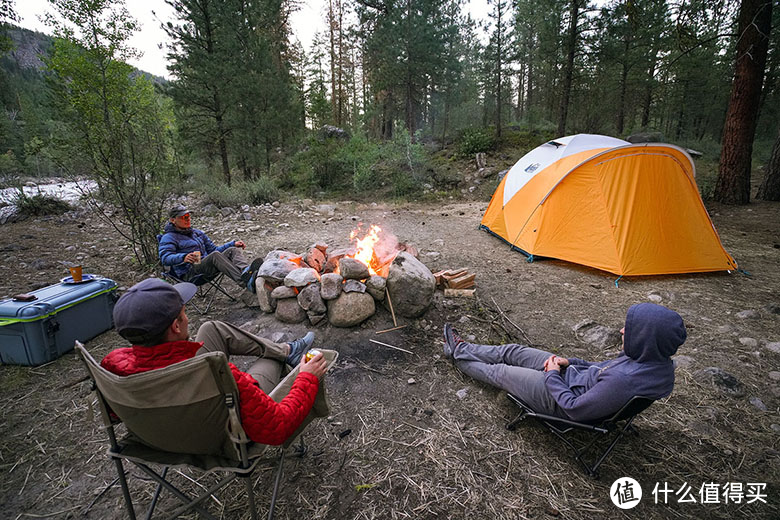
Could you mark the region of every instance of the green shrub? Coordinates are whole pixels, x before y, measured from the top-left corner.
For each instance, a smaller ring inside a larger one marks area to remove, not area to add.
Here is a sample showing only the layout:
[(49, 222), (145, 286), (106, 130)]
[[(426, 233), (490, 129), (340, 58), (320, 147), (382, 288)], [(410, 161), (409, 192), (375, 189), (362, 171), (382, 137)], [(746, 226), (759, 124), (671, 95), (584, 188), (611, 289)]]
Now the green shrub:
[(482, 152), (486, 152), (495, 148), (496, 142), (493, 133), (487, 130), (479, 128), (470, 128), (463, 131), (458, 142), (458, 151), (461, 156), (468, 156)]
[(25, 194), (21, 188), (14, 198), (14, 203), (22, 214), (32, 216), (58, 215), (69, 211), (71, 208), (70, 204), (58, 198), (40, 193), (30, 196)]
[(246, 183), (247, 192), (248, 194), (250, 203), (257, 205), (274, 202), (280, 198), (280, 192), (272, 179), (266, 176), (264, 176), (254, 181)]

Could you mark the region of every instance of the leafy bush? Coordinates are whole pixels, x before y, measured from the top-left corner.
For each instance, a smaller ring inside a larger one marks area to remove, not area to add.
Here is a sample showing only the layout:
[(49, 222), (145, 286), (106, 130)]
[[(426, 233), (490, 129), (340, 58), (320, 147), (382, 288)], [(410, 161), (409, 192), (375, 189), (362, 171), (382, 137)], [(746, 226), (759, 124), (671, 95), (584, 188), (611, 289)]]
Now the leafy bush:
[(274, 202), (280, 198), (280, 192), (273, 180), (266, 176), (247, 183), (246, 187), (250, 203), (257, 205)]
[(479, 128), (470, 128), (463, 131), (458, 142), (458, 151), (461, 156), (467, 156), (482, 152), (486, 152), (495, 148), (496, 142), (493, 134), (487, 130)]
[(40, 193), (30, 196), (25, 194), (21, 188), (14, 198), (14, 203), (22, 214), (32, 216), (58, 215), (69, 211), (71, 208), (70, 204), (58, 198)]

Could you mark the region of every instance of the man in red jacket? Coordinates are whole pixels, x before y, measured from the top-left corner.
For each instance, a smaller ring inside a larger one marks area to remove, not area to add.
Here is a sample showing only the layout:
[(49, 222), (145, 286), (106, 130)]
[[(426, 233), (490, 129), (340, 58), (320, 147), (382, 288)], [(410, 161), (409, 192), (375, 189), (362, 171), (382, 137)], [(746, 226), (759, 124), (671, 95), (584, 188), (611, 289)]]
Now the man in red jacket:
[[(229, 365), (238, 387), (242, 425), (250, 439), (261, 444), (281, 445), (306, 423), (310, 412), (319, 416), (327, 415), (327, 405), (323, 392), (319, 392), (319, 382), (327, 370), (327, 363), (321, 353), (306, 363), (303, 356), (313, 342), (314, 336), (311, 332), (293, 342), (281, 344), (256, 336), (228, 323), (213, 321), (206, 322), (200, 328), (194, 342), (189, 340), (188, 319), (184, 306), (195, 294), (197, 287), (190, 283), (181, 283), (174, 286), (153, 277), (131, 287), (116, 303), (113, 314), (115, 327), (120, 335), (131, 342), (134, 346), (113, 350), (101, 361), (101, 366), (113, 373), (124, 376), (164, 367), (191, 358), (200, 353), (221, 351), (228, 355), (249, 355), (259, 357), (246, 373), (240, 371), (233, 364)], [(278, 403), (266, 395), (279, 383), (286, 362), (299, 372), (288, 394)]]

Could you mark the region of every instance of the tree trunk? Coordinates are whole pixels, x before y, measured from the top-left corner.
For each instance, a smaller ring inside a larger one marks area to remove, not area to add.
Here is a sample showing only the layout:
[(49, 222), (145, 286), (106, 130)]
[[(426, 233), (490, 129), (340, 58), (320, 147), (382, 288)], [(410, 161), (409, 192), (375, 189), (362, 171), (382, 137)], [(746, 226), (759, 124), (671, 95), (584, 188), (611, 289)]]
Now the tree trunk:
[(772, 150), (771, 158), (765, 169), (765, 175), (762, 183), (759, 187), (756, 198), (764, 200), (775, 201), (780, 201), (780, 126), (777, 137)]
[(225, 133), (224, 125), (222, 116), (220, 99), (218, 95), (214, 93), (215, 120), (218, 138), (219, 151), (221, 158), (223, 176), (227, 185), (231, 186), (231, 177)]
[(747, 204), (750, 199), (751, 156), (768, 47), (771, 18), (772, 1), (764, 0), (741, 0), (735, 70), (735, 75), (723, 133), (719, 172), (714, 193), (715, 200), (728, 204)]
[(626, 94), (627, 90), (627, 78), (629, 70), (628, 60), (629, 42), (628, 38), (624, 38), (624, 52), (621, 67), (621, 72), (619, 90), (619, 95), (617, 119), (616, 130), (617, 135), (622, 135), (624, 131), (625, 117)]
[(579, 12), (579, 0), (571, 0), (570, 17), (570, 22), (567, 39), (567, 61), (566, 61), (559, 109), (558, 128), (558, 135), (561, 136), (565, 135), (566, 124), (570, 94), (573, 76), (574, 62), (577, 39), (577, 23)]
[(336, 82), (336, 73), (337, 61), (335, 47), (335, 36), (334, 32), (335, 20), (332, 0), (329, 0), (329, 6), (328, 17), (329, 25), (330, 47), (331, 77), (331, 99), (333, 122), (337, 121), (337, 105)]
[(499, 140), (502, 134), (501, 110), (502, 92), (502, 69), (503, 63), (501, 35), (503, 29), (502, 24), (502, 5), (500, 1), (496, 3), (497, 13), (496, 37), (497, 50), (496, 54), (497, 76), (496, 111), (496, 135)]

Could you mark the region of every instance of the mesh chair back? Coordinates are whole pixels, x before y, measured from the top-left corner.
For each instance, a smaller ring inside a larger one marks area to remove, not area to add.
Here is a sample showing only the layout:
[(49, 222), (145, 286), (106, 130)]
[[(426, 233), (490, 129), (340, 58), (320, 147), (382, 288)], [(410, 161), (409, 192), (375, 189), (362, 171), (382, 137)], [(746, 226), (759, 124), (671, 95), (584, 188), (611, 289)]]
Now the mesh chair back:
[[(142, 443), (157, 450), (174, 453), (212, 456), (239, 461), (241, 457), (233, 439), (246, 437), (234, 412), (232, 421), (228, 402), (238, 407), (237, 386), (222, 352), (207, 353), (164, 368), (127, 376), (118, 376), (102, 368), (83, 347), (76, 346), (95, 382), (99, 394), (109, 409), (124, 422), (130, 432)], [(231, 439), (231, 430), (236, 437)]]
[(639, 396), (635, 396), (630, 399), (628, 403), (621, 408), (615, 415), (610, 418), (610, 422), (616, 422), (628, 419), (637, 415), (649, 407), (654, 401), (652, 398)]

